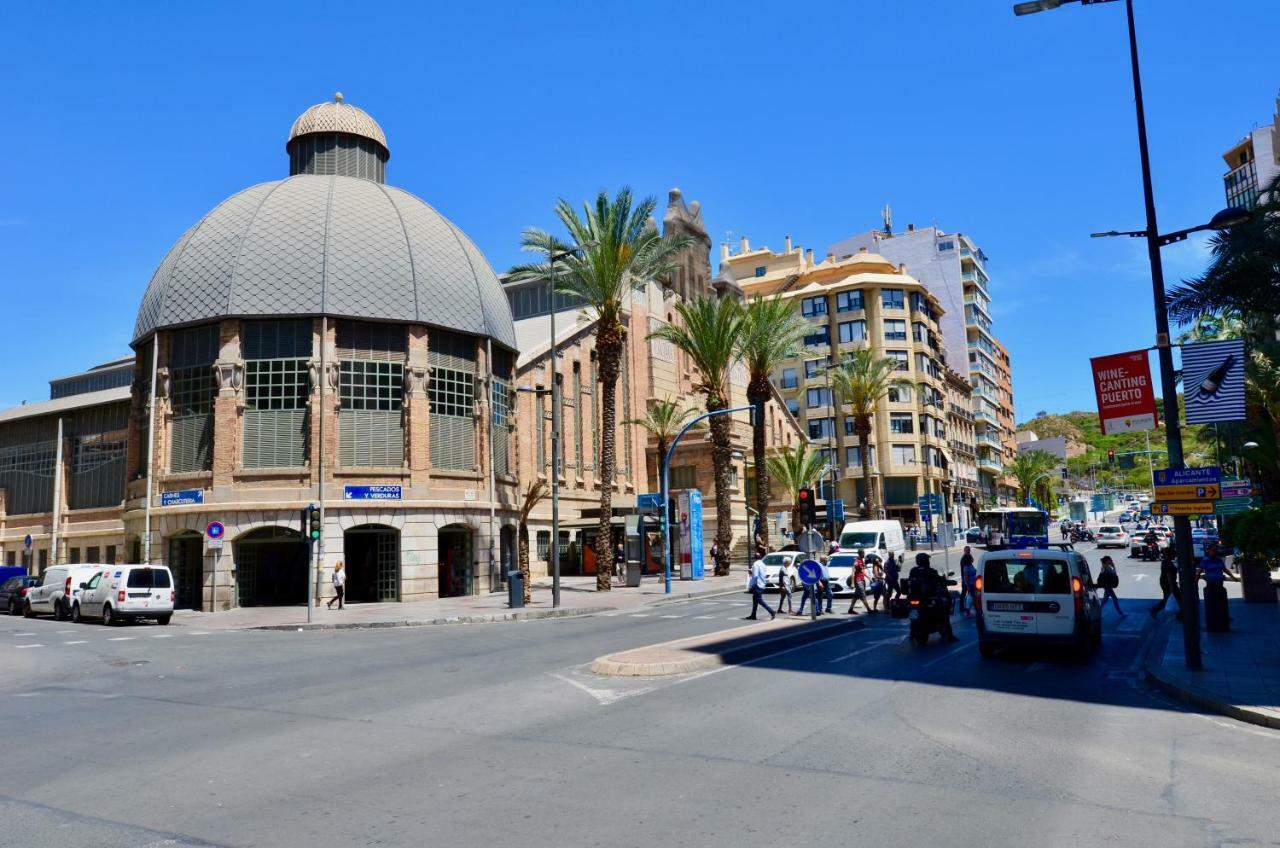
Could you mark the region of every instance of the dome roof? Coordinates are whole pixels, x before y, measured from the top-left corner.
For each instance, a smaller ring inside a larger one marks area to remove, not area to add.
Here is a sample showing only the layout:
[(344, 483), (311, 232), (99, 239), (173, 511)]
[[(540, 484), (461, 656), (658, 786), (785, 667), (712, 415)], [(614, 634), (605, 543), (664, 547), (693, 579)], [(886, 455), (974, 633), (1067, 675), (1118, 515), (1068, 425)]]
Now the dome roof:
[(345, 103), (341, 93), (336, 93), (333, 101), (323, 102), (309, 107), (294, 121), (286, 146), (299, 136), (315, 133), (326, 133), (335, 132), (364, 137), (375, 141), (385, 149), (389, 150), (385, 136), (379, 124), (362, 109)]
[(422, 200), (400, 189), (356, 177), (300, 175), (252, 186), (220, 203), (174, 244), (150, 281), (140, 307), (133, 335), (135, 345), (158, 329), (204, 322), (232, 316), (249, 317), (326, 314), (340, 317), (420, 323), (491, 338), (514, 351), (516, 347), (511, 312), (497, 277), (479, 249), (453, 224)]

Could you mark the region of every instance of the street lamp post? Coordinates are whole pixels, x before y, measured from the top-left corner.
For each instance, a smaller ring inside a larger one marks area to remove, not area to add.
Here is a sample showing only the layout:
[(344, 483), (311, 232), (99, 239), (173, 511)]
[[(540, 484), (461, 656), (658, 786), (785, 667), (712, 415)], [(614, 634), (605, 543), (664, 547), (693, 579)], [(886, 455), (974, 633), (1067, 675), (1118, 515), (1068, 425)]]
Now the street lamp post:
[[(1190, 233), (1207, 229), (1225, 229), (1246, 219), (1248, 214), (1234, 208), (1218, 213), (1209, 224), (1161, 236), (1158, 227), (1151, 174), (1133, 6), (1133, 0), (1125, 0), (1146, 221), (1146, 229), (1142, 231), (1097, 233), (1093, 236), (1123, 235), (1146, 238), (1151, 273), (1156, 325), (1156, 347), (1159, 361), (1170, 468), (1184, 468), (1182, 439), (1160, 247), (1185, 239)], [(1199, 622), (1198, 587), (1193, 558), (1189, 517), (1174, 516), (1175, 541), (1182, 592), (1182, 616), (1186, 667), (1192, 671), (1202, 668)], [(1033, 0), (1016, 4), (1013, 8), (1015, 15), (1025, 15), (1057, 8), (1069, 0)], [(1083, 6), (1117, 0), (1078, 0)]]

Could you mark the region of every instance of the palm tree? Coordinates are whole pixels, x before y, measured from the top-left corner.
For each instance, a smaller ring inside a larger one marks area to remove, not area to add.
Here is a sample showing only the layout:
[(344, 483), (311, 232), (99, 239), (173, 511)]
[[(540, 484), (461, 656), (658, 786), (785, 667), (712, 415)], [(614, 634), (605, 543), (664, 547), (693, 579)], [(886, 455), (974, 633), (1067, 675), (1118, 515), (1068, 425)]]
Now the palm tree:
[(648, 409), (644, 418), (630, 420), (623, 423), (639, 426), (655, 437), (657, 441), (657, 471), (660, 476), (663, 461), (671, 442), (691, 417), (697, 413), (696, 407), (681, 407), (675, 400), (661, 399), (654, 402), (652, 406)]
[(798, 531), (799, 527), (798, 506), (796, 506), (800, 489), (811, 486), (819, 480), (826, 465), (824, 457), (819, 453), (810, 453), (806, 442), (798, 442), (793, 449), (782, 451), (766, 459), (770, 474), (787, 492), (793, 505), (792, 512), (792, 527)]
[(756, 507), (764, 543), (767, 549), (769, 529), (766, 519), (770, 500), (769, 468), (766, 458), (764, 406), (772, 394), (771, 374), (779, 364), (795, 356), (805, 331), (805, 325), (789, 300), (756, 298), (747, 303), (741, 332), (738, 338), (737, 353), (749, 371), (747, 391), (748, 401), (762, 413), (753, 415), (753, 462), (756, 479)]
[[(599, 463), (600, 517), (595, 547), (598, 566), (597, 590), (609, 591), (613, 559), (611, 520), (616, 453), (616, 386), (619, 378), (626, 328), (623, 323), (623, 310), (632, 290), (647, 280), (665, 276), (673, 270), (678, 253), (693, 242), (686, 236), (661, 237), (651, 219), (657, 202), (651, 196), (634, 205), (630, 188), (621, 188), (612, 199), (602, 190), (592, 205), (584, 204), (581, 214), (563, 197), (556, 204), (555, 213), (571, 239), (569, 246), (580, 246), (578, 251), (562, 259), (553, 283), (557, 292), (574, 296), (596, 315), (595, 348), (599, 364), (598, 378), (601, 387), (600, 454)], [(547, 255), (565, 250), (566, 243), (541, 229), (529, 228), (522, 235), (522, 250)], [(511, 269), (512, 279), (548, 281), (551, 276), (548, 262), (519, 265)]]
[[(705, 406), (709, 413), (729, 408), (729, 374), (738, 357), (736, 345), (743, 323), (743, 310), (736, 300), (729, 298), (699, 298), (694, 301), (677, 303), (676, 308), (681, 322), (661, 325), (649, 337), (666, 341), (685, 352), (699, 373), (696, 387), (705, 397)], [(711, 434), (717, 521), (717, 541), (722, 552), (728, 552), (732, 543), (731, 522), (732, 518), (729, 491), (729, 474), (731, 467), (731, 429), (727, 414), (709, 418)], [(728, 574), (727, 558), (723, 557), (716, 564), (716, 575)]]
[(526, 604), (531, 603), (531, 578), (529, 554), (529, 537), (528, 518), (535, 506), (548, 496), (548, 487), (545, 481), (537, 480), (531, 483), (523, 498), (518, 517), (518, 567), (523, 579), (523, 599)]
[(1045, 451), (1033, 450), (1019, 453), (1014, 460), (1003, 468), (1003, 473), (1007, 476), (1015, 478), (1019, 489), (1025, 499), (1029, 500), (1036, 493), (1052, 492), (1050, 477), (1062, 464), (1062, 459)]
[(871, 467), (869, 460), (869, 439), (873, 421), (879, 405), (891, 389), (912, 389), (912, 382), (897, 375), (900, 366), (897, 359), (879, 356), (868, 348), (860, 348), (847, 355), (841, 363), (828, 369), (832, 392), (844, 403), (850, 404), (854, 423), (854, 433), (857, 437), (861, 463), (864, 497), (860, 513), (862, 520), (869, 520), (875, 513), (875, 493), (872, 486)]

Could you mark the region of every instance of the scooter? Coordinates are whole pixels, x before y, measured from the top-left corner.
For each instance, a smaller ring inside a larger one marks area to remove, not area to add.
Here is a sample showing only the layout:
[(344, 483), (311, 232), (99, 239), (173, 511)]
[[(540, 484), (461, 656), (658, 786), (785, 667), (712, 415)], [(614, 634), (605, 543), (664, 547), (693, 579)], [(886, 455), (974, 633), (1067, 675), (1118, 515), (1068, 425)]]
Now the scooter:
[(1149, 542), (1142, 546), (1140, 558), (1143, 561), (1156, 561), (1160, 559), (1159, 549), (1158, 544)]
[[(922, 594), (913, 584), (908, 595), (909, 614), (908, 612), (910, 637), (915, 644), (925, 646), (933, 632), (944, 633), (944, 626), (953, 612), (954, 599), (949, 593), (944, 597), (936, 593)], [(958, 585), (957, 580), (947, 579), (946, 584), (948, 588)]]

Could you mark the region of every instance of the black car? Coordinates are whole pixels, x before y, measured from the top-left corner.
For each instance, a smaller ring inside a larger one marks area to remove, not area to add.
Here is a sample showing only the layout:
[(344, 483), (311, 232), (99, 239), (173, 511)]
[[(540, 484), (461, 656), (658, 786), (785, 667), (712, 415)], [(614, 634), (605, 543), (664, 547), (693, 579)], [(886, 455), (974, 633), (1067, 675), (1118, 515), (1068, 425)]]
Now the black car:
[(0, 584), (0, 612), (7, 612), (11, 615), (17, 615), (21, 613), (26, 592), (31, 587), (39, 584), (39, 578), (31, 576), (14, 576)]

